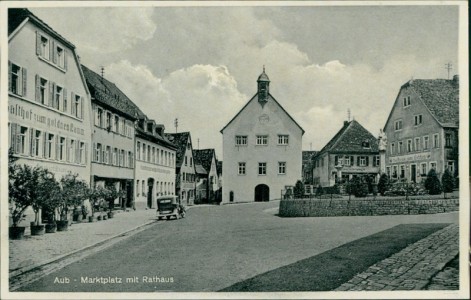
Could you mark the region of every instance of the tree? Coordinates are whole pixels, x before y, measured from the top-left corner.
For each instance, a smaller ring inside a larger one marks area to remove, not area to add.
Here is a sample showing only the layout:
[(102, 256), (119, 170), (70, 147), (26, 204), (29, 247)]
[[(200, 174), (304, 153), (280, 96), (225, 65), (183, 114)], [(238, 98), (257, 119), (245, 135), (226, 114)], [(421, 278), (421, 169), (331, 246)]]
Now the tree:
[(37, 191), (39, 176), (39, 168), (33, 168), (27, 165), (15, 165), (11, 164), (9, 167), (9, 190), (8, 188), (9, 196), (10, 212), (12, 219), (13, 227), (17, 227), (18, 225), (25, 217), (24, 212), (28, 207), (32, 205), (37, 195)]
[(58, 209), (61, 221), (66, 221), (69, 208), (73, 206), (74, 207), (82, 205), (83, 201), (88, 198), (89, 192), (87, 183), (83, 180), (78, 179), (78, 174), (69, 173), (61, 178), (60, 182), (61, 188), (61, 200)]
[(449, 193), (453, 192), (454, 185), (454, 181), (453, 176), (449, 170), (447, 168), (442, 176), (442, 182), (443, 190), (445, 193)]
[(107, 190), (103, 187), (102, 186), (98, 186), (94, 188), (89, 190), (89, 198), (91, 209), (91, 214), (93, 218), (95, 211), (95, 207), (99, 205), (97, 204), (101, 202), (100, 201), (104, 200), (107, 194)]
[(428, 173), (424, 185), (425, 189), (427, 190), (430, 195), (436, 195), (441, 193), (442, 191), (442, 187), (439, 179), (434, 169), (431, 169)]
[(304, 197), (304, 185), (301, 180), (298, 180), (295, 185), (293, 193), (294, 193), (294, 197), (299, 199)]
[(122, 190), (118, 190), (112, 183), (106, 183), (105, 186), (104, 198), (108, 203), (109, 212), (111, 212), (114, 206), (114, 202), (116, 198), (125, 196), (124, 195), (124, 193)]
[(31, 205), (35, 214), (35, 218), (34, 225), (40, 225), (39, 213), (40, 209), (46, 207), (51, 210), (54, 211), (57, 206), (58, 206), (60, 197), (60, 187), (58, 183), (55, 179), (53, 174), (48, 170), (44, 168), (38, 168), (38, 177), (36, 194)]
[(378, 184), (378, 191), (380, 192), (381, 196), (384, 196), (385, 192), (388, 190), (389, 186), (389, 178), (384, 172), (380, 177)]

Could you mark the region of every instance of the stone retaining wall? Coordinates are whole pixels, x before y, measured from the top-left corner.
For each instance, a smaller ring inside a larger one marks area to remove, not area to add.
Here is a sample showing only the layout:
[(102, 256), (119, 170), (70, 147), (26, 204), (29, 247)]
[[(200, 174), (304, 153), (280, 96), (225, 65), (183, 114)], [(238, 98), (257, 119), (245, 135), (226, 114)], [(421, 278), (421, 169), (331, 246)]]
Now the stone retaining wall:
[(400, 215), (431, 214), (455, 211), (459, 211), (459, 198), (441, 199), (431, 198), (413, 199), (396, 198), (364, 199), (331, 199), (306, 199), (280, 200), (279, 216), (284, 217), (319, 217), (342, 216), (357, 216), (380, 215)]

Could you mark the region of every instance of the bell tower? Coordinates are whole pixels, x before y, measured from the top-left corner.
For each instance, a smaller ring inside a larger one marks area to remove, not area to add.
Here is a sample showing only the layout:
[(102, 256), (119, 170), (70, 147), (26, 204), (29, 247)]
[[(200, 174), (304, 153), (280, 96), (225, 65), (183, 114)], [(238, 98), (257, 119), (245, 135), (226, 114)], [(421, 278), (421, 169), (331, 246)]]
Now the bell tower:
[(259, 76), (257, 81), (258, 85), (258, 100), (259, 102), (262, 106), (262, 108), (267, 101), (268, 101), (269, 87), (270, 81), (268, 77), (265, 72), (265, 66), (263, 66), (263, 71), (261, 75)]

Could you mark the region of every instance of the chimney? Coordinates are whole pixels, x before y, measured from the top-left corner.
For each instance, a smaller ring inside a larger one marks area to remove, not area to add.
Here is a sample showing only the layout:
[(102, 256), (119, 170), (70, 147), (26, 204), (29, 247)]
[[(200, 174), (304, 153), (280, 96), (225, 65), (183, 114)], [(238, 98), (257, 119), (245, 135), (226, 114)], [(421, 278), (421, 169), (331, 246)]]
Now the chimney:
[(344, 121), (344, 126), (347, 126), (349, 123), (349, 121)]

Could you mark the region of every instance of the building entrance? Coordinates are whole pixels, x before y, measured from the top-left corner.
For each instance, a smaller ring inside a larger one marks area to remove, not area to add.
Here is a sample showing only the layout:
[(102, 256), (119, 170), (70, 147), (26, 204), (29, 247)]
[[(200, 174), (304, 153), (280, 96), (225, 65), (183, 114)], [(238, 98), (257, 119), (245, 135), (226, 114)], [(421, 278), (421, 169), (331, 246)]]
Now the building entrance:
[(254, 201), (258, 202), (269, 201), (269, 188), (268, 186), (264, 184), (260, 184), (255, 187), (255, 197)]
[(148, 208), (152, 208), (153, 200), (152, 202), (154, 180), (151, 178), (148, 179), (148, 184), (147, 201), (147, 206)]

